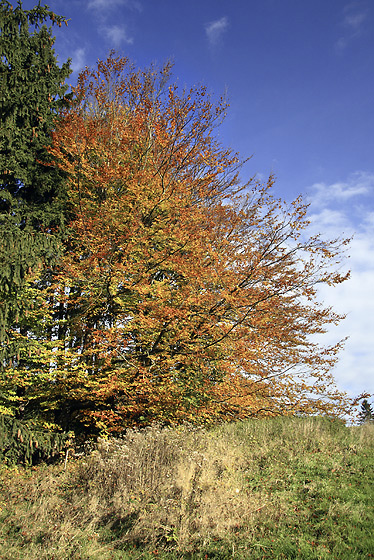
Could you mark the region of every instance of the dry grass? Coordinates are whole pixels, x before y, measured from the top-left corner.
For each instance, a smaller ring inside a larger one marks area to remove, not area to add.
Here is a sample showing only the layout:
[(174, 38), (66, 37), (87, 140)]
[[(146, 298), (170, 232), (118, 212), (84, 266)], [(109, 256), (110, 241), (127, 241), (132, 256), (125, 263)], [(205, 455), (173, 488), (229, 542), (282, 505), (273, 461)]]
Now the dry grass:
[[(170, 544), (184, 550), (193, 549), (197, 543), (206, 542), (212, 538), (220, 539), (243, 524), (249, 527), (259, 512), (267, 505), (260, 493), (253, 495), (247, 492), (244, 475), (246, 462), (241, 447), (236, 445), (223, 434), (218, 438), (211, 433), (186, 427), (178, 430), (161, 430), (157, 427), (152, 427), (143, 432), (129, 432), (124, 440), (100, 441), (96, 451), (85, 461), (79, 463), (72, 474), (71, 484), (74, 491), (71, 495), (71, 502), (82, 515), (81, 524), (91, 524), (96, 527), (104, 522), (113, 528), (119, 542), (148, 543), (154, 546)], [(78, 505), (77, 500), (85, 500), (84, 512)]]

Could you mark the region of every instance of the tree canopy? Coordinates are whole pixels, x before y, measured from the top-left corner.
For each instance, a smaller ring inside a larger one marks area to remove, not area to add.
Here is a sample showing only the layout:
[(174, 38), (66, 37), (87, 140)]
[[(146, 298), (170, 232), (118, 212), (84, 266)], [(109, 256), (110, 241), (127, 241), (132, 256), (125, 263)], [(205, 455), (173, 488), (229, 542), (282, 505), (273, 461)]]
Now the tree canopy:
[[(289, 204), (272, 197), (273, 176), (263, 185), (255, 179), (243, 183), (244, 163), (238, 155), (220, 145), (215, 134), (228, 108), (224, 98), (214, 101), (203, 86), (181, 91), (171, 81), (171, 65), (137, 71), (128, 60), (111, 53), (108, 59), (81, 73), (73, 93), (73, 101), (58, 108), (58, 119), (48, 120), (46, 136), (41, 136), (44, 155), (32, 151), (34, 134), (30, 132), (28, 157), (37, 167), (58, 175), (47, 195), (53, 200), (62, 200), (55, 187), (63, 184), (64, 221), (47, 227), (35, 226), (47, 236), (64, 231), (60, 239), (61, 252), (50, 266), (30, 271), (22, 288), (33, 305), (27, 308), (27, 317), (13, 329), (13, 336), (24, 341), (21, 353), (2, 365), (8, 414), (17, 414), (21, 407), (51, 426), (84, 434), (109, 434), (158, 421), (171, 424), (186, 421), (209, 423), (264, 415), (325, 414), (339, 417), (350, 411), (349, 397), (337, 390), (331, 371), (342, 343), (325, 348), (322, 336), (327, 326), (343, 318), (318, 301), (317, 287), (321, 282), (333, 286), (347, 279), (338, 270), (347, 240), (327, 240), (308, 233), (307, 206), (300, 197)], [(25, 201), (34, 188), (22, 175), (22, 149), (13, 175), (33, 188), (17, 188), (11, 194)], [(15, 397), (14, 387), (22, 387)]]
[(117, 431), (128, 425), (165, 421), (199, 420), (207, 422), (263, 414), (327, 413), (341, 414), (347, 411), (348, 398), (336, 390), (330, 371), (341, 345), (326, 349), (316, 341), (327, 325), (341, 319), (331, 310), (319, 304), (315, 288), (320, 282), (335, 285), (346, 279), (334, 268), (346, 241), (325, 241), (319, 236), (307, 237), (307, 208), (300, 198), (288, 205), (271, 197), (272, 177), (264, 186), (253, 180), (241, 185), (239, 174), (242, 165), (239, 156), (220, 146), (215, 137), (215, 129), (223, 117), (227, 106), (222, 98), (215, 105), (204, 87), (181, 92), (169, 83), (170, 67), (140, 71), (133, 68), (127, 59), (112, 56), (81, 74), (75, 91), (76, 101), (63, 115), (53, 134), (53, 143), (48, 152), (68, 177), (69, 238), (64, 255), (51, 280), (55, 308), (60, 314), (56, 338), (61, 342), (52, 387), (60, 420), (68, 427), (77, 422), (96, 430)]

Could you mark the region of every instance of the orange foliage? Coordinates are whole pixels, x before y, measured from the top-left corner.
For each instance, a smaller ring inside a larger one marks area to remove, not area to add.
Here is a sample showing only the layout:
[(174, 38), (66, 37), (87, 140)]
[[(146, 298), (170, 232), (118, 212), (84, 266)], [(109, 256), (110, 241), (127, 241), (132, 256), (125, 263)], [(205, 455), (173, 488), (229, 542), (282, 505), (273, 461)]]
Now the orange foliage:
[(217, 144), (214, 133), (227, 108), (222, 99), (215, 105), (202, 87), (179, 94), (176, 87), (167, 85), (171, 69), (135, 71), (126, 59), (110, 56), (106, 62), (99, 62), (97, 70), (82, 72), (75, 92), (77, 101), (64, 115), (54, 134), (52, 152), (56, 163), (70, 175), (68, 206), (71, 234), (53, 284), (54, 293), (64, 310), (59, 337), (65, 340), (55, 384), (55, 392), (61, 391), (61, 405), (79, 422), (93, 430), (115, 432), (128, 425), (148, 423), (157, 420), (173, 423), (185, 420), (207, 422), (259, 415), (318, 413), (344, 414), (349, 400), (337, 391), (330, 372), (340, 346), (325, 348), (315, 341), (327, 324), (341, 320), (331, 309), (325, 309), (316, 299), (316, 285), (321, 282), (333, 285), (346, 279), (329, 266), (339, 261), (345, 241), (323, 241), (319, 236), (307, 237), (307, 208), (299, 198), (289, 206), (271, 196), (272, 178), (264, 186), (252, 180), (241, 186), (238, 174), (242, 164), (237, 155)]

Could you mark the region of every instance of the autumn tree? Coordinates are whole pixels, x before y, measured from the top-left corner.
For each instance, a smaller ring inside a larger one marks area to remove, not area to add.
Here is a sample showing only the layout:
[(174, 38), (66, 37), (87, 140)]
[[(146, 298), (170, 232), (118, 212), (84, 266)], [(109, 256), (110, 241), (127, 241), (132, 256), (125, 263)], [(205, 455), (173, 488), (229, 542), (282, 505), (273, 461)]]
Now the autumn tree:
[[(345, 241), (323, 239), (319, 236), (308, 236), (307, 207), (300, 198), (288, 205), (272, 197), (273, 177), (264, 186), (253, 179), (243, 185), (239, 175), (243, 164), (237, 155), (219, 145), (215, 133), (228, 108), (223, 98), (214, 104), (204, 87), (181, 92), (170, 83), (170, 68), (135, 70), (126, 59), (111, 55), (106, 62), (99, 62), (96, 70), (85, 69), (74, 91), (76, 102), (66, 109), (54, 131), (50, 158), (68, 177), (67, 211), (69, 232), (62, 257), (52, 273), (44, 298), (54, 319), (52, 342), (55, 346), (53, 359), (33, 366), (33, 382), (26, 392), (35, 409), (64, 429), (87, 433), (115, 433), (131, 425), (145, 425), (157, 420), (170, 424), (182, 421), (214, 422), (260, 415), (325, 413), (340, 416), (350, 407), (347, 396), (337, 391), (330, 371), (335, 362), (340, 344), (327, 349), (318, 341), (328, 325), (342, 318), (318, 302), (316, 288), (319, 283), (338, 284), (346, 278), (333, 268), (341, 258)], [(31, 371), (18, 368), (14, 374), (21, 378)]]

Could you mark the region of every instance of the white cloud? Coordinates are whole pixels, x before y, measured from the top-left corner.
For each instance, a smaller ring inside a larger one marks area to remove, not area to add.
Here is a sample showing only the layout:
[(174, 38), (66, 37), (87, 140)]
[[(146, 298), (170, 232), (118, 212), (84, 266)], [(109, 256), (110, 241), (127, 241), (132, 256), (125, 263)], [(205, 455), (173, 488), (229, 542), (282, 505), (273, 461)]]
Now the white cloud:
[(94, 9), (100, 11), (107, 11), (114, 8), (121, 6), (134, 10), (141, 11), (142, 7), (141, 3), (137, 0), (89, 0), (87, 6), (90, 9)]
[(367, 197), (373, 197), (374, 191), (374, 173), (363, 172), (362, 171), (351, 174), (345, 181), (333, 183), (329, 185), (324, 183), (317, 183), (312, 186), (309, 193), (308, 201), (310, 204), (310, 219), (312, 220), (314, 229), (321, 231), (332, 237), (336, 237), (340, 232), (340, 235), (351, 236), (359, 230), (363, 228), (371, 215), (367, 203)]
[[(102, 36), (109, 40), (111, 47), (117, 49), (123, 44), (133, 44), (133, 38), (128, 34), (127, 26), (123, 23), (124, 17), (123, 8), (139, 12), (142, 11), (142, 6), (139, 0), (88, 0), (87, 8), (93, 11), (95, 15), (94, 16), (97, 22), (98, 30)], [(112, 24), (113, 17), (115, 17), (115, 23)]]
[(364, 12), (348, 13), (346, 12), (343, 23), (347, 27), (351, 30), (355, 32), (355, 33), (360, 32), (362, 25), (366, 18), (366, 13)]
[(339, 313), (347, 314), (347, 318), (337, 326), (329, 328), (327, 333), (323, 336), (326, 343), (331, 344), (348, 336), (348, 340), (335, 370), (335, 377), (339, 387), (354, 396), (366, 391), (374, 394), (374, 352), (373, 348), (374, 334), (374, 213), (373, 209), (374, 191), (374, 174), (358, 172), (349, 177), (345, 182), (338, 182), (330, 185), (321, 183), (315, 185), (310, 189), (311, 217), (311, 233), (321, 231), (326, 238), (332, 238), (354, 235), (348, 250), (349, 259), (345, 268), (352, 270), (350, 279), (334, 288), (323, 286), (319, 289), (319, 295), (322, 301)]
[(113, 47), (118, 48), (122, 43), (131, 44), (133, 43), (133, 38), (129, 37), (126, 30), (124, 26), (113, 25), (113, 26), (104, 28), (104, 32), (108, 40), (112, 43)]
[(73, 72), (79, 72), (85, 65), (86, 67), (85, 58), (85, 49), (83, 48), (77, 48), (77, 49), (73, 51), (71, 58), (72, 58), (71, 69), (72, 67)]
[(367, 12), (363, 10), (356, 4), (348, 4), (343, 10), (341, 25), (344, 30), (342, 35), (336, 42), (335, 46), (338, 51), (343, 51), (351, 41), (362, 34), (364, 28), (364, 24), (367, 18)]
[[(310, 213), (309, 217), (312, 222), (312, 227), (319, 232), (324, 232), (325, 234), (334, 233), (339, 230), (341, 236), (342, 234), (349, 236), (353, 234), (352, 225), (346, 215), (340, 211), (329, 208), (323, 208), (318, 212)], [(332, 237), (336, 238), (333, 234)]]
[(337, 182), (327, 186), (325, 183), (317, 183), (312, 186), (313, 193), (309, 200), (313, 207), (319, 207), (319, 208), (328, 206), (333, 202), (337, 204), (343, 203), (355, 197), (370, 193), (374, 187), (374, 174), (361, 171), (351, 174), (345, 182)]
[(214, 21), (206, 25), (205, 29), (208, 40), (211, 47), (217, 46), (223, 34), (228, 28), (228, 17), (222, 17), (222, 18)]

